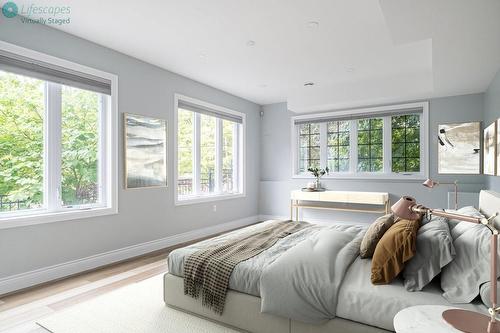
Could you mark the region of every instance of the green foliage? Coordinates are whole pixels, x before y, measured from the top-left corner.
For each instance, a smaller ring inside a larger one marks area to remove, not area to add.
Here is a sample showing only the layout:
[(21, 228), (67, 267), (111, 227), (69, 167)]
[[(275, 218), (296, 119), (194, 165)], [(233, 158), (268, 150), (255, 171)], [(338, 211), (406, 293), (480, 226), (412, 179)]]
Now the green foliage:
[(0, 72), (0, 195), (6, 195), (6, 201), (14, 201), (18, 200), (27, 201), (26, 205), (39, 206), (43, 203), (43, 134), (44, 100), (44, 85), (42, 81)]
[(99, 95), (89, 91), (64, 86), (62, 89), (62, 162), (62, 197), (64, 205), (91, 203), (97, 201), (98, 165), (98, 148), (99, 132), (98, 127), (99, 105)]
[(324, 168), (326, 169), (321, 169), (317, 167), (311, 167), (307, 169), (309, 170), (308, 171), (313, 174), (312, 175), (318, 179), (325, 175), (329, 173), (329, 167)]
[(403, 115), (401, 116), (393, 116), (391, 121), (392, 129), (392, 154), (393, 158), (392, 163), (392, 168), (393, 172), (416, 172), (420, 171), (420, 119), (418, 115)]
[[(190, 111), (179, 109), (178, 116), (178, 157), (178, 171), (179, 177), (188, 179), (193, 177), (193, 150), (194, 124), (195, 114)], [(205, 115), (200, 115), (200, 135), (201, 139), (200, 146), (200, 165), (202, 181), (215, 181), (215, 169), (216, 141), (215, 139), (217, 118)], [(232, 182), (232, 174), (234, 158), (233, 147), (235, 128), (235, 123), (227, 120), (222, 120), (222, 156), (223, 182), (227, 189), (231, 189), (234, 184), (227, 184)]]
[[(8, 73), (0, 72), (0, 195), (5, 195), (4, 201), (26, 201), (25, 206), (33, 208), (40, 207), (43, 203), (43, 185), (44, 175), (43, 162), (45, 98), (44, 93), (46, 83), (42, 81)], [(62, 136), (61, 140), (62, 150), (62, 197), (64, 204), (78, 204), (92, 202), (97, 199), (98, 141), (98, 94), (74, 88), (62, 87)]]

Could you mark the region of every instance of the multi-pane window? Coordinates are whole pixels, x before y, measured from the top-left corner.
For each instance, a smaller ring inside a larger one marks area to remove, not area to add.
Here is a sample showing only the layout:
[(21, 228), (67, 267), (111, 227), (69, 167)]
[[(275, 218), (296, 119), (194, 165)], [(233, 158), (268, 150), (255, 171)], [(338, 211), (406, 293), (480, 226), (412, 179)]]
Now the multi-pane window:
[(244, 122), (244, 115), (235, 112), (230, 114), (219, 111), (207, 108), (180, 101), (177, 111), (177, 202), (190, 201), (222, 195), (241, 194), (243, 189), (242, 169), (242, 137)]
[(327, 140), (328, 154), (327, 158), (328, 162), (328, 167), (331, 172), (348, 172), (350, 165), (350, 125), (349, 121), (331, 121), (327, 123)]
[(357, 128), (358, 136), (357, 141), (358, 147), (358, 157), (357, 170), (360, 172), (379, 172), (383, 171), (383, 120), (380, 118), (373, 118), (369, 119), (361, 119), (357, 121)]
[(61, 74), (61, 68), (54, 72), (48, 64), (42, 64), (36, 60), (15, 59), (3, 56), (0, 62), (0, 82), (0, 219), (18, 218), (25, 215), (61, 213), (82, 210), (90, 212), (90, 208), (111, 208), (112, 203), (111, 192), (111, 167), (110, 153), (107, 148), (112, 147), (110, 141), (111, 121), (110, 108), (110, 84), (84, 75), (80, 76), (69, 70), (68, 74)]
[(294, 175), (308, 175), (308, 168), (313, 167), (324, 168), (328, 167), (329, 173), (328, 177), (348, 177), (352, 176), (373, 178), (388, 177), (407, 177), (422, 178), (427, 176), (428, 169), (425, 165), (427, 161), (426, 154), (428, 142), (422, 135), (426, 131), (428, 119), (428, 103), (413, 103), (409, 104), (375, 108), (326, 113), (314, 115), (301, 115), (293, 118), (294, 128)]
[(316, 123), (307, 123), (299, 125), (299, 168), (300, 172), (305, 172), (309, 168), (320, 167), (320, 124)]
[(393, 116), (391, 120), (392, 134), (392, 168), (393, 172), (420, 172), (420, 117), (417, 115), (402, 115), (400, 116)]

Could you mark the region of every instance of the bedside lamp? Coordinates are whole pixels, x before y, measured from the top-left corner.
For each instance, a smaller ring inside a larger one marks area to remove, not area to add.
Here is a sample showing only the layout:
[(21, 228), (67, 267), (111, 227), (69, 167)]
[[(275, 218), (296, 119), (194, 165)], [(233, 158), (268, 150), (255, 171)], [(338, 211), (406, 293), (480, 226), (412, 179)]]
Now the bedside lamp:
[(458, 210), (458, 185), (457, 181), (455, 181), (452, 183), (443, 183), (430, 179), (428, 179), (422, 183), (422, 185), (431, 189), (440, 185), (454, 185), (455, 197), (455, 210)]
[(442, 315), (444, 320), (457, 329), (464, 332), (472, 332), (477, 333), (481, 332), (494, 333), (500, 333), (500, 322), (496, 321), (496, 316), (500, 311), (500, 307), (497, 306), (497, 290), (496, 286), (497, 276), (497, 249), (498, 231), (491, 222), (498, 214), (494, 215), (488, 219), (474, 217), (432, 209), (416, 203), (415, 199), (408, 196), (404, 196), (391, 207), (391, 209), (395, 216), (405, 219), (417, 219), (420, 215), (425, 214), (434, 215), (452, 219), (485, 225), (492, 233), (490, 248), (491, 257), (490, 258), (490, 278), (491, 286), (490, 299), (493, 306), (488, 309), (490, 317), (473, 311), (457, 309), (452, 309), (444, 311)]

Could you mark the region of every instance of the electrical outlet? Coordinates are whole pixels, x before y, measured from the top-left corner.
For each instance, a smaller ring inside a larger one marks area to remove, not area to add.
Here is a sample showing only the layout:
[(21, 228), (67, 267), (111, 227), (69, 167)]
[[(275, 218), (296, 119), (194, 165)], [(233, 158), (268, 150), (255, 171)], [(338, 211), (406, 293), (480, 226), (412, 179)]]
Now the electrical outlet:
[(215, 205), (213, 205), (213, 212), (216, 212), (217, 210), (217, 206)]

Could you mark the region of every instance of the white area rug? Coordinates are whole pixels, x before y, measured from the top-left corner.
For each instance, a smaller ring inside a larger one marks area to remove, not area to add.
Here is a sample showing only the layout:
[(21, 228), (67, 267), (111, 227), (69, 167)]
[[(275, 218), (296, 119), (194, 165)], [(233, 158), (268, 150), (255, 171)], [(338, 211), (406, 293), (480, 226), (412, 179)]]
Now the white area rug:
[(38, 320), (39, 325), (54, 333), (110, 333), (114, 332), (125, 333), (189, 333), (193, 332), (206, 333), (236, 333), (237, 331), (198, 317), (167, 307), (163, 300), (163, 284), (162, 274), (138, 283), (124, 287), (72, 307), (45, 318)]

